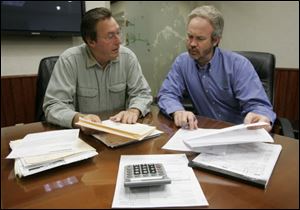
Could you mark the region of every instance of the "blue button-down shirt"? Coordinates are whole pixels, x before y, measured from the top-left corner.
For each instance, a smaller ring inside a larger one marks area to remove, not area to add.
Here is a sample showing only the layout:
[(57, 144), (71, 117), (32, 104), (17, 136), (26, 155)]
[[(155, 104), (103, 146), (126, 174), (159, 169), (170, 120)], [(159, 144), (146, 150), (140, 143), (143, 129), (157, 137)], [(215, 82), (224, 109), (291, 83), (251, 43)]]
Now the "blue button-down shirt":
[(187, 91), (199, 115), (206, 116), (212, 118), (237, 124), (243, 123), (244, 118), (248, 112), (252, 112), (263, 115), (269, 118), (272, 123), (275, 121), (276, 115), (259, 78), (255, 70), (250, 61), (237, 53), (226, 51), (216, 48), (213, 56), (210, 62), (205, 67), (200, 67), (196, 61), (186, 52), (178, 56), (173, 64), (171, 69), (163, 83), (158, 95), (159, 100), (158, 104), (162, 111), (168, 115), (179, 110), (185, 110), (181, 103), (183, 91)]

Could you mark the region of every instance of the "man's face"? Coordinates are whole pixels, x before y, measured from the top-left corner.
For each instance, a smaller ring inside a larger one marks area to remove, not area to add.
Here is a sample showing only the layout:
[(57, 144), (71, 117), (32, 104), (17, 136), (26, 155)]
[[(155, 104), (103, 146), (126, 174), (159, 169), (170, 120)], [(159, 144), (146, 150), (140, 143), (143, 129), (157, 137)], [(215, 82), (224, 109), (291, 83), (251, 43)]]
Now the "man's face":
[(119, 53), (119, 49), (121, 42), (120, 32), (120, 28), (118, 24), (113, 17), (109, 19), (107, 19), (99, 21), (96, 26), (97, 36), (96, 41), (91, 41), (90, 40), (89, 45), (96, 59), (102, 63), (108, 62), (118, 57)]
[(186, 43), (187, 49), (190, 55), (193, 59), (197, 60), (200, 65), (203, 65), (208, 63), (212, 57), (213, 55), (213, 51), (214, 45), (215, 45), (219, 42), (219, 38), (214, 38), (216, 39), (212, 40), (212, 33), (214, 29), (213, 28), (209, 21), (203, 18), (199, 17), (196, 17), (192, 19), (188, 25), (187, 30), (187, 41)]

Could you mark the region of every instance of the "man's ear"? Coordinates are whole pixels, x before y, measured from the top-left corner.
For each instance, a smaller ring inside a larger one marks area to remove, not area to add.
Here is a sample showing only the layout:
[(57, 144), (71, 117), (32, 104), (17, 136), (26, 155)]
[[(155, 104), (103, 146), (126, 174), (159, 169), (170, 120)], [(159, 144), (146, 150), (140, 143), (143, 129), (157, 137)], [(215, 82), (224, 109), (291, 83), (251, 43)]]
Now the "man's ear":
[(214, 37), (213, 40), (213, 45), (214, 47), (218, 46), (219, 43), (221, 38), (219, 37)]
[(88, 46), (93, 47), (96, 45), (96, 41), (92, 40), (89, 38), (86, 39)]

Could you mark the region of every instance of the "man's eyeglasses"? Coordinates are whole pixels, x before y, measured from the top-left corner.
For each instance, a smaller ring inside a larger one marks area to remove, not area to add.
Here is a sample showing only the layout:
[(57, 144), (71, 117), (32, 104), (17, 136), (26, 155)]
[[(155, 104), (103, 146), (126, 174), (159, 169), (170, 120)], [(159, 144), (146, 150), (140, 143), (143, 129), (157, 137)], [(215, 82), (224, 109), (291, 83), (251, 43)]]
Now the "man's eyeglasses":
[(107, 33), (109, 34), (105, 37), (101, 37), (104, 39), (108, 41), (111, 41), (115, 38), (120, 38), (122, 34), (121, 35), (121, 31), (116, 31), (118, 32), (113, 32)]

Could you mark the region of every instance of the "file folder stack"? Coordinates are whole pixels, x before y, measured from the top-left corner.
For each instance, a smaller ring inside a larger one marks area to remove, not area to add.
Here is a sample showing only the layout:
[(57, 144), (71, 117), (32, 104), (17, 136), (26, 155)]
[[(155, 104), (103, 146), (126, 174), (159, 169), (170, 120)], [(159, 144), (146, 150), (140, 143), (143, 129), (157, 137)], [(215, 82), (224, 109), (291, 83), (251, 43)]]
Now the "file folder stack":
[(10, 154), (5, 158), (11, 159), (15, 159), (15, 163), (14, 168), (15, 172), (15, 176), (21, 177), (30, 175), (60, 166), (86, 159), (94, 156), (98, 154), (95, 149), (80, 139), (78, 137), (79, 133), (79, 129), (72, 129), (68, 130), (51, 131), (39, 133), (30, 134), (26, 136), (20, 140), (10, 141), (9, 144), (12, 150)]
[(151, 126), (144, 124), (137, 123), (133, 124), (127, 124), (115, 122), (108, 120), (103, 121), (100, 123), (93, 122), (85, 119), (83, 118), (79, 118), (79, 122), (75, 123), (78, 125), (88, 128), (96, 130), (101, 131), (119, 136), (137, 140), (141, 140), (151, 134), (156, 130), (156, 126)]

